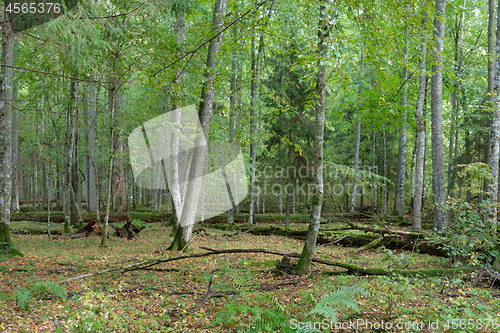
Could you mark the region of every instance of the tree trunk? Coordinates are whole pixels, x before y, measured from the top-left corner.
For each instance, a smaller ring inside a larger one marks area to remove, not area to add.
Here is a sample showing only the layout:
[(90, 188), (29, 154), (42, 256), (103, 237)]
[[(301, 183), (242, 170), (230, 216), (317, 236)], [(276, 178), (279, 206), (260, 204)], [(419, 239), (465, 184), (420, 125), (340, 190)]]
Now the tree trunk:
[(263, 47), (263, 36), (262, 33), (259, 40), (259, 44), (257, 58), (255, 55), (255, 46), (254, 37), (252, 37), (251, 54), (251, 68), (252, 72), (251, 87), (251, 105), (250, 138), (250, 157), (251, 161), (250, 182), (249, 196), (250, 200), (249, 215), (249, 224), (251, 225), (255, 223), (255, 214), (256, 202), (255, 195), (256, 159), (257, 127), (257, 113), (259, 77), (259, 70)]
[[(457, 154), (458, 138), (459, 107), (460, 107), (459, 97), (461, 89), (461, 83), (463, 56), (463, 30), (465, 18), (465, 10), (462, 10), (460, 22), (456, 27), (458, 31), (453, 31), (455, 50), (454, 54), (455, 68), (457, 79), (454, 80), (452, 93), (451, 97), (452, 111), (451, 115), (452, 119), (451, 123), (449, 143), (449, 154), (448, 173), (447, 196), (453, 198), (454, 194), (453, 190), (455, 185), (456, 172), (455, 171), (456, 158)], [(451, 220), (451, 209), (448, 214), (448, 220)], [(463, 1), (463, 8), (465, 9), (466, 4), (466, 0)]]
[(383, 196), (384, 206), (384, 216), (387, 216), (388, 203), (388, 199), (387, 178), (387, 151), (386, 132), (386, 128), (384, 123), (383, 125), (383, 153), (384, 157), (383, 164), (384, 186)]
[[(354, 168), (355, 172), (359, 171), (358, 170), (359, 164), (360, 139), (360, 133), (361, 129), (360, 120), (360, 116), (358, 112), (357, 116), (356, 127), (356, 138), (355, 147)], [(354, 213), (356, 209), (357, 189), (357, 175), (354, 175), (352, 192), (350, 210), (351, 213)]]
[(314, 143), (315, 151), (314, 176), (316, 181), (312, 205), (312, 215), (303, 249), (295, 269), (299, 273), (304, 274), (308, 272), (313, 259), (320, 225), (321, 213), (323, 197), (323, 167), (324, 157), (323, 153), (324, 135), (324, 128), (326, 105), (326, 66), (325, 61), (327, 57), (327, 40), (329, 33), (328, 15), (326, 9), (326, 5), (329, 4), (329, 0), (324, 0), (320, 7), (320, 17), (318, 31), (319, 42), (318, 45), (318, 52), (319, 58), (318, 65), (319, 69), (317, 74), (316, 87), (315, 124), (315, 138)]
[(97, 151), (96, 147), (97, 137), (96, 133), (97, 119), (96, 90), (94, 82), (90, 82), (88, 89), (88, 116), (86, 124), (86, 130), (87, 134), (85, 138), (87, 147), (85, 159), (86, 161), (86, 168), (85, 172), (86, 178), (86, 193), (87, 211), (92, 212), (97, 212), (97, 188), (96, 184), (97, 182), (96, 178), (97, 170)]
[[(112, 198), (113, 212), (120, 213), (127, 211), (127, 201), (125, 187), (125, 176), (123, 156), (124, 149), (123, 144), (121, 124), (121, 119), (123, 104), (123, 96), (121, 87), (119, 83), (114, 83), (112, 92), (113, 104), (112, 104), (114, 116), (114, 148), (115, 156), (114, 156), (112, 181)], [(115, 69), (114, 81), (119, 80)], [(115, 61), (115, 66), (117, 66), (118, 60), (117, 58)]]
[[(237, 85), (236, 87), (237, 71), (237, 51), (233, 50), (231, 61), (231, 70), (230, 89), (230, 93), (229, 100), (230, 98), (229, 131), (229, 143), (233, 143), (235, 138), (235, 126), (236, 104), (236, 93)], [(235, 211), (232, 207), (228, 212), (228, 223), (234, 223), (234, 215)], [(237, 40), (238, 27), (236, 23), (233, 26), (233, 39)], [(235, 14), (235, 18), (238, 16)]]
[(494, 82), (495, 60), (495, 0), (489, 0), (488, 3), (489, 12), (488, 19), (488, 89), (487, 94), (488, 92), (488, 98), (491, 104), (493, 102)]
[(416, 130), (416, 155), (415, 178), (415, 189), (413, 205), (413, 211), (412, 232), (420, 232), (422, 224), (422, 200), (424, 180), (425, 144), (425, 132), (426, 128), (423, 113), (427, 79), (426, 76), (426, 55), (427, 49), (426, 38), (427, 14), (424, 2), (424, 7), (422, 15), (422, 28), (420, 50), (419, 71), (420, 69), (419, 80), (419, 84), (417, 102), (415, 114)]
[(488, 190), (492, 203), (492, 205), (489, 210), (488, 218), (491, 224), (493, 232), (497, 232), (497, 214), (498, 192), (499, 164), (500, 132), (500, 55), (500, 0), (499, 2), (496, 38), (496, 55), (494, 71), (494, 91), (492, 100), (493, 104), (494, 116), (491, 128), (491, 134), (489, 167), (491, 171), (492, 180), (488, 184)]
[[(204, 145), (202, 136), (198, 136), (194, 145), (202, 147), (194, 151), (189, 170), (189, 179), (194, 180), (187, 183), (186, 194), (183, 202), (182, 211), (180, 215), (180, 226), (182, 230), (176, 233), (173, 243), (177, 243), (180, 245), (178, 250), (190, 250), (189, 246), (192, 236), (193, 226), (195, 222), (197, 206), (201, 190), (202, 185), (200, 177), (203, 173), (206, 164), (207, 152), (206, 141)], [(228, 0), (217, 0), (214, 7), (213, 18), (213, 32), (215, 36), (210, 43), (207, 58), (205, 74), (205, 80), (202, 89), (201, 95), (202, 101), (199, 107), (199, 119), (206, 138), (209, 139), (210, 123), (214, 98), (215, 81), (219, 59), (218, 53), (221, 45), (223, 35), (222, 31), (227, 8), (227, 4)]]
[(69, 223), (74, 227), (79, 227), (82, 221), (79, 212), (79, 205), (77, 196), (79, 183), (78, 181), (77, 156), (77, 120), (78, 114), (76, 104), (76, 96), (77, 82), (73, 80), (70, 83), (69, 129), (69, 137), (67, 149), (67, 161), (66, 166), (67, 170), (66, 173), (67, 177), (66, 182), (66, 205), (69, 210)]
[[(280, 179), (280, 183), (278, 195), (278, 214), (282, 215), (283, 213), (283, 177), (279, 177)], [(282, 149), (283, 149), (281, 140), (279, 140), (278, 147), (278, 155), (281, 160), (282, 157)]]
[[(114, 155), (114, 150), (112, 149), (109, 155), (108, 168), (108, 173), (106, 191), (106, 200), (104, 220), (104, 226), (102, 232), (101, 242), (100, 247), (107, 247), (108, 230), (110, 210), (111, 203), (112, 189), (112, 183)], [(114, 128), (115, 127), (111, 126), (110, 133), (110, 144), (113, 149), (114, 142)], [(111, 110), (111, 124), (114, 125), (113, 113)]]
[[(375, 173), (376, 167), (376, 133), (374, 128), (372, 135), (372, 168), (371, 172)], [(372, 184), (371, 189), (371, 205), (374, 210), (376, 207), (376, 186)]]
[(432, 70), (431, 91), (432, 99), (431, 107), (432, 133), (432, 155), (433, 177), (434, 209), (434, 214), (433, 227), (438, 234), (446, 234), (446, 230), (448, 224), (444, 206), (446, 202), (446, 191), (444, 177), (443, 131), (442, 114), (442, 72), (443, 56), (446, 0), (436, 0), (435, 5), (436, 15), (434, 21), (434, 31), (436, 42), (436, 51), (435, 49)]
[[(12, 192), (11, 207), (11, 211), (16, 212), (20, 211), (19, 203), (20, 173), (19, 153), (18, 121), (18, 112), (16, 107), (11, 106), (12, 110)], [(14, 82), (13, 91), (13, 105), (17, 100), (17, 86)]]
[[(355, 148), (354, 167), (356, 173), (358, 171), (359, 163), (360, 139), (361, 124), (360, 123), (360, 111), (359, 109), (357, 114), (356, 129), (356, 137)], [(354, 213), (356, 209), (357, 189), (357, 175), (355, 175), (353, 180), (353, 184), (351, 200), (350, 213)], [(363, 87), (362, 80), (364, 64), (364, 50), (362, 50), (360, 59), (360, 84), (358, 93), (359, 101), (359, 108), (361, 108), (361, 96)]]
[(407, 28), (405, 28), (405, 41), (403, 55), (404, 53), (405, 64), (402, 77), (403, 83), (403, 87), (401, 101), (401, 105), (403, 109), (401, 117), (401, 127), (399, 136), (398, 161), (398, 168), (396, 188), (395, 203), (396, 210), (399, 218), (402, 219), (404, 214), (405, 181), (406, 169), (406, 156), (407, 134), (406, 128), (407, 108), (407, 92), (408, 88), (407, 83), (408, 72), (407, 68), (408, 56), (408, 47)]
[[(9, 20), (4, 20), (2, 28), (2, 48), (1, 57), (2, 65), (0, 73), (1, 84), (0, 89), (0, 129), (0, 250), (3, 249), (13, 253), (10, 226), (10, 210), (12, 190), (12, 112), (13, 86), (12, 82), (14, 47), (14, 35)], [(8, 14), (4, 11), (4, 18)]]

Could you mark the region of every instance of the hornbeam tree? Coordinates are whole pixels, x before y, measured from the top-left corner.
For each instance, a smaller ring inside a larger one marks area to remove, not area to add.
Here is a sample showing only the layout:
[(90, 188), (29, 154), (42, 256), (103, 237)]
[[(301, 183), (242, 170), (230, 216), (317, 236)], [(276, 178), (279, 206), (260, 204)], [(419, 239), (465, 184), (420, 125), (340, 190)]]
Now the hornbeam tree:
[[(200, 104), (198, 113), (202, 129), (206, 138), (209, 138), (210, 124), (215, 88), (215, 81), (219, 59), (218, 53), (222, 43), (224, 19), (226, 14), (228, 0), (217, 0), (214, 7), (213, 18), (213, 32), (215, 36), (210, 43), (207, 58), (203, 85), (201, 94), (202, 100)], [(191, 165), (189, 169), (189, 179), (194, 180), (188, 182), (179, 223), (181, 231), (176, 233), (173, 242), (178, 244), (178, 250), (189, 250), (189, 244), (191, 240), (196, 213), (198, 200), (201, 192), (201, 176), (206, 163), (207, 154), (206, 149), (196, 149), (193, 155)], [(194, 146), (199, 146), (197, 141)]]
[(328, 12), (330, 8), (327, 7), (329, 0), (323, 0), (320, 7), (320, 16), (318, 32), (318, 36), (319, 40), (318, 45), (319, 68), (316, 79), (315, 129), (315, 138), (314, 142), (315, 152), (314, 169), (315, 189), (312, 202), (312, 215), (303, 249), (298, 262), (295, 268), (297, 272), (303, 274), (308, 272), (314, 255), (320, 224), (323, 195), (323, 170), (324, 156), (323, 152), (326, 103), (326, 75), (327, 69), (326, 65), (327, 49), (327, 39), (329, 35), (330, 25), (328, 18)]

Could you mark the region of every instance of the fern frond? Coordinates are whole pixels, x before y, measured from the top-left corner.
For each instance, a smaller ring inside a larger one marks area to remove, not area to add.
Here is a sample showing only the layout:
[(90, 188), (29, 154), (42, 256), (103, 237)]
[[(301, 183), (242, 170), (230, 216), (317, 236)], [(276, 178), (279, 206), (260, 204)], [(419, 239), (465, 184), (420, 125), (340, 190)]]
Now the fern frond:
[(330, 306), (317, 305), (308, 313), (311, 314), (315, 314), (322, 317), (330, 320), (333, 322), (337, 322), (338, 320), (338, 311), (334, 308)]
[(15, 296), (17, 304), (21, 309), (22, 307), (25, 311), (29, 309), (29, 304), (28, 304), (31, 299), (31, 295), (30, 291), (23, 287), (22, 288), (18, 288), (15, 292)]
[(318, 302), (317, 306), (321, 306), (320, 307), (329, 305), (332, 306), (344, 307), (348, 309), (355, 309), (359, 314), (359, 308), (356, 301), (356, 298), (361, 295), (368, 295), (368, 292), (361, 287), (357, 286), (342, 286), (337, 290), (324, 297)]
[(63, 299), (66, 299), (67, 297), (67, 293), (66, 289), (59, 284), (55, 282), (51, 281), (48, 281), (44, 283), (44, 284), (47, 290), (53, 293), (54, 295)]
[(278, 301), (275, 297), (267, 295), (266, 296), (267, 302), (269, 303), (275, 308), (282, 313), (285, 313), (286, 311), (284, 305)]

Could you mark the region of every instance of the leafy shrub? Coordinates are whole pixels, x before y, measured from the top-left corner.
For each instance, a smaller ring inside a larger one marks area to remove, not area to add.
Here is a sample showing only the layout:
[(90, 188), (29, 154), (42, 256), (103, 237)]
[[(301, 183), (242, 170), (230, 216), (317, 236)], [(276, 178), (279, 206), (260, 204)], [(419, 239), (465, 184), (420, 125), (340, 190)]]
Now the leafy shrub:
[(101, 332), (106, 331), (106, 324), (116, 317), (112, 309), (113, 304), (109, 296), (102, 292), (95, 292), (90, 290), (83, 293), (78, 299), (84, 307), (84, 311), (77, 313), (72, 313), (65, 326), (73, 332)]
[(452, 212), (453, 219), (450, 222), (445, 236), (432, 235), (427, 238), (429, 242), (440, 246), (443, 250), (447, 251), (455, 263), (469, 264), (476, 265), (480, 262), (489, 261), (498, 254), (496, 242), (491, 230), (491, 226), (486, 217), (486, 213), (491, 205), (491, 201), (485, 201), (475, 205), (460, 199), (449, 198), (445, 207)]

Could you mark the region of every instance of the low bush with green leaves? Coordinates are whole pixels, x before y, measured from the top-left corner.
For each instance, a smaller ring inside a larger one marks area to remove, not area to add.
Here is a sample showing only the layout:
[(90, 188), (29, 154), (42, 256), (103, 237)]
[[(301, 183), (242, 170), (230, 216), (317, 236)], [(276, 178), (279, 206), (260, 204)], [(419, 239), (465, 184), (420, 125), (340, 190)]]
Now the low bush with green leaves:
[(499, 254), (496, 239), (491, 229), (491, 226), (486, 217), (486, 213), (489, 209), (491, 205), (490, 201), (486, 200), (479, 204), (475, 204), (459, 199), (449, 197), (446, 207), (452, 214), (452, 221), (449, 225), (446, 231), (446, 235), (432, 235), (427, 237), (428, 241), (439, 246), (449, 254), (455, 264), (467, 264), (476, 265), (480, 263), (489, 262)]
[(46, 296), (51, 293), (55, 296), (63, 299), (67, 299), (67, 292), (64, 287), (57, 283), (52, 281), (45, 281), (41, 282), (35, 283), (29, 285), (17, 288), (14, 295), (18, 306), (25, 310), (29, 310), (29, 304), (33, 298), (41, 298)]

